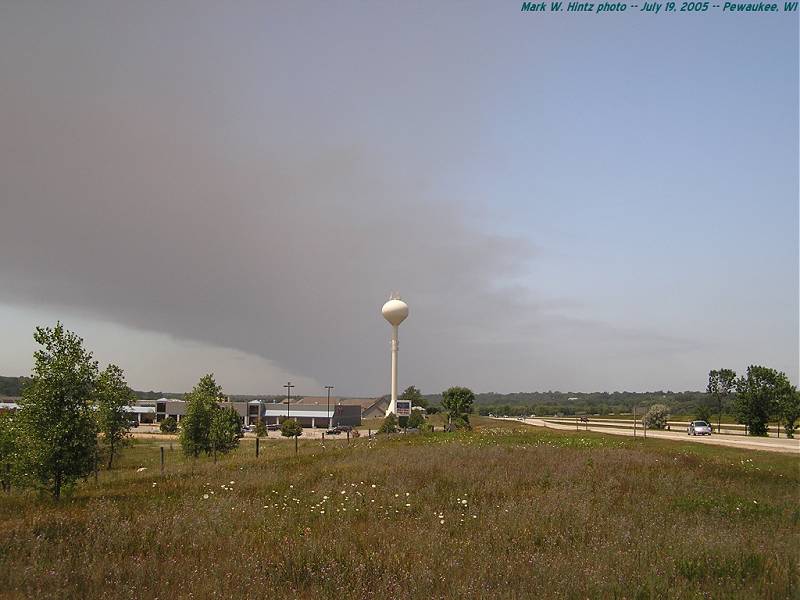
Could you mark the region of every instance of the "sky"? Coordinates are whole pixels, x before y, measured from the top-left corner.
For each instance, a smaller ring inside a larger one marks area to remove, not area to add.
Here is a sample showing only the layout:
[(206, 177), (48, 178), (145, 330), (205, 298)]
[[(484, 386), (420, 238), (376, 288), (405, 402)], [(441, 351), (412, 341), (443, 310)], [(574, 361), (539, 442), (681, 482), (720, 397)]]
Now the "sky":
[(798, 383), (798, 227), (798, 14), (520, 13), (520, 2), (154, 2), (7, 0), (0, 8), (0, 375), (27, 375), (32, 367), (33, 327), (61, 322), (82, 336), (101, 364), (119, 363), (134, 389), (185, 391), (208, 371), (230, 393), (278, 394), (289, 379), (299, 395), (320, 395), (329, 383), (341, 395), (379, 395), (389, 392), (390, 329), (379, 308), (396, 291), (411, 307), (400, 331), (399, 384), (435, 394), (454, 384), (484, 391), (704, 390), (709, 369), (763, 364), (784, 371)]

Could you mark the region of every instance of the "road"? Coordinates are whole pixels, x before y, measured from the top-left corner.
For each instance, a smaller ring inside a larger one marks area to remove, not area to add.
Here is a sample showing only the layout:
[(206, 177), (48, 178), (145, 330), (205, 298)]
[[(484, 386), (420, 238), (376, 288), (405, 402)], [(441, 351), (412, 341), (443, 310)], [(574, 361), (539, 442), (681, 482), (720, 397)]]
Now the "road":
[[(796, 439), (776, 438), (762, 438), (731, 435), (693, 436), (688, 436), (685, 431), (665, 431), (647, 430), (647, 438), (653, 438), (675, 440), (748, 449), (800, 454), (800, 440)], [(588, 425), (580, 424), (580, 430), (586, 430), (615, 435), (628, 436), (633, 436), (634, 430), (626, 428), (620, 428), (609, 425), (604, 425), (589, 421)], [(503, 420), (522, 422), (531, 425), (563, 430), (576, 430), (575, 424), (559, 423), (537, 418), (520, 420), (515, 418), (507, 418)], [(636, 433), (638, 438), (644, 433), (639, 428)]]

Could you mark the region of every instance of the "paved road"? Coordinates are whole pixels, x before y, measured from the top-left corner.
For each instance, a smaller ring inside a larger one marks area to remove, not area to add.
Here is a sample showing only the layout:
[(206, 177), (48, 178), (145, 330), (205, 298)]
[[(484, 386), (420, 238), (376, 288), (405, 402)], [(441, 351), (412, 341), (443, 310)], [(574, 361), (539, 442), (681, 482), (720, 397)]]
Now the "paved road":
[[(800, 454), (800, 440), (796, 439), (791, 440), (783, 438), (759, 438), (740, 436), (713, 435), (709, 436), (688, 436), (685, 431), (662, 431), (648, 430), (647, 437), (652, 438), (676, 440), (750, 449)], [(504, 420), (522, 422), (531, 425), (556, 429), (576, 431), (574, 423), (570, 425), (536, 418), (520, 420), (515, 418), (509, 418)], [(603, 433), (626, 436), (633, 436), (633, 430), (629, 429), (599, 425), (595, 422), (590, 422), (587, 430)], [(642, 436), (642, 431), (637, 429), (637, 436)], [(586, 428), (582, 423), (581, 430)]]

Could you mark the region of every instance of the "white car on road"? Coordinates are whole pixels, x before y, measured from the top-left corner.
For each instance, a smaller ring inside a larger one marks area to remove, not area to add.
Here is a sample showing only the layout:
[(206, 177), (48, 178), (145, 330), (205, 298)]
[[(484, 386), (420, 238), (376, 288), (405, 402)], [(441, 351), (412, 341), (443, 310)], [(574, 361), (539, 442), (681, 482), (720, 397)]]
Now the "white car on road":
[(706, 421), (691, 421), (687, 429), (687, 435), (711, 435), (712, 431), (711, 427)]

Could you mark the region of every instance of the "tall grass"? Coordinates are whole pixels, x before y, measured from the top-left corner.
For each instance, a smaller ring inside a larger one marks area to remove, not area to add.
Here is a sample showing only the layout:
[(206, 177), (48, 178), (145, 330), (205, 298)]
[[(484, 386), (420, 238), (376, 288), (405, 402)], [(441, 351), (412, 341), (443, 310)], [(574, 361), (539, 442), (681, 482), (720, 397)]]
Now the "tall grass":
[(263, 443), (257, 460), (251, 442), (217, 463), (183, 459), (177, 449), (168, 451), (165, 477), (159, 474), (159, 443), (139, 442), (123, 454), (119, 468), (87, 482), (59, 504), (34, 494), (15, 492), (0, 499), (0, 590), (5, 597), (223, 598), (242, 597), (324, 598), (588, 598), (798, 598), (800, 519), (797, 459), (791, 456), (657, 441), (628, 440), (594, 434), (533, 429), (511, 423), (498, 425), (480, 420), (476, 432), (368, 439), (302, 442), (297, 456), (292, 443)]

